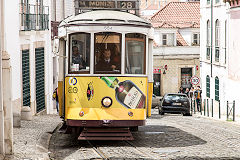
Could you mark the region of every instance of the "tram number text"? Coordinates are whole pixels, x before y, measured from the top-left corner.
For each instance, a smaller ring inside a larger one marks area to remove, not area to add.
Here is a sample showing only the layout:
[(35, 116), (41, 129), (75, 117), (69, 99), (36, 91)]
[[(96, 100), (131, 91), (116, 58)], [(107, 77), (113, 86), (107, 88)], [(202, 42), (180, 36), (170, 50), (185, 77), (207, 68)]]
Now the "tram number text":
[(112, 30), (112, 27), (110, 26), (104, 26), (104, 30), (108, 31)]
[(121, 8), (126, 9), (130, 9), (134, 8), (134, 6), (133, 2), (121, 2), (120, 5)]

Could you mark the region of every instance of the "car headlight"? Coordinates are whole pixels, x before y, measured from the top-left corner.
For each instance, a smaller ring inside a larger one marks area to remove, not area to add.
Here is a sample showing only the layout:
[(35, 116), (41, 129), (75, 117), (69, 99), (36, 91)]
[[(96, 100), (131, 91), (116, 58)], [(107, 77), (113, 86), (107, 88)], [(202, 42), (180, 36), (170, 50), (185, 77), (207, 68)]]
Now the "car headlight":
[(109, 97), (104, 97), (101, 102), (102, 104), (102, 106), (106, 107), (104, 108), (109, 108), (112, 104), (112, 99)]

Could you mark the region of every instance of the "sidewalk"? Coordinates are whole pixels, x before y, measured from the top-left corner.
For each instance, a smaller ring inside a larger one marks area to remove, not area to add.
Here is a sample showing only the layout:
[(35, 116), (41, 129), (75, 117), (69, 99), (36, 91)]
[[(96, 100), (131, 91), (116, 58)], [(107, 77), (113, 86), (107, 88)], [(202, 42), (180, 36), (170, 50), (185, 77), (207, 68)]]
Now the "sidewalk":
[(226, 115), (221, 115), (221, 119), (219, 119), (219, 116), (215, 114), (212, 118), (212, 116), (209, 112), (209, 117), (206, 112), (204, 116), (204, 114), (203, 110), (201, 115), (201, 112), (198, 112), (192, 113), (193, 116), (198, 117), (209, 119), (217, 121), (222, 121), (220, 122), (227, 123), (229, 125), (234, 125), (232, 126), (237, 125), (239, 125), (240, 127), (240, 119), (239, 117), (235, 117), (235, 121), (229, 120), (228, 122), (227, 119)]
[(19, 128), (14, 128), (13, 131), (14, 143), (13, 141), (14, 147), (14, 155), (10, 155), (6, 156), (4, 160), (45, 160), (49, 159), (48, 154), (48, 145), (51, 135), (51, 134), (55, 129), (61, 122), (61, 120), (58, 115), (54, 114), (55, 115), (48, 115), (44, 114), (42, 115), (34, 116), (32, 121), (21, 121), (21, 127)]

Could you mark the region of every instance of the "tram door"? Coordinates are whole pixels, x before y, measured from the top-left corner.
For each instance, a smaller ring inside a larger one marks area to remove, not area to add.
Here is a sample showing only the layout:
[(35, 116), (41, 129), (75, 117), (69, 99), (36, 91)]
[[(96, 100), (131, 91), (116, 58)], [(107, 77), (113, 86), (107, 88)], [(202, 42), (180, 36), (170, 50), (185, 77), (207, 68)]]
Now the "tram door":
[(157, 95), (155, 96), (160, 96), (161, 94), (160, 88), (160, 84), (161, 74), (154, 74), (154, 78), (153, 76), (154, 80), (154, 83), (153, 87), (154, 85), (153, 90), (153, 94)]

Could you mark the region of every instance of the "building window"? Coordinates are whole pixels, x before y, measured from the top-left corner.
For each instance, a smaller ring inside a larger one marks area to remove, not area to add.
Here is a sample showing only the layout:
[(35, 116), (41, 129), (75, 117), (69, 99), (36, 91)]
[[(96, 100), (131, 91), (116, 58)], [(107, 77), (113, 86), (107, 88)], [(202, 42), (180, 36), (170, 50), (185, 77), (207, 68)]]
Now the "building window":
[(153, 74), (154, 83), (153, 86), (153, 94), (157, 95), (155, 96), (160, 96), (161, 95), (160, 90), (160, 86), (161, 82), (160, 84), (161, 76), (161, 74)]
[(207, 53), (206, 51), (207, 55), (206, 53), (206, 59), (209, 60), (210, 58), (210, 36), (211, 30), (210, 26), (210, 22), (208, 19), (207, 24)]
[(216, 20), (215, 25), (215, 61), (219, 62), (219, 53), (220, 39), (220, 25), (219, 20)]
[(200, 34), (198, 33), (194, 33), (193, 36), (193, 41), (192, 45), (200, 45)]
[(169, 46), (173, 46), (174, 44), (174, 34), (172, 33), (168, 33), (170, 34), (162, 34), (162, 45)]
[(210, 0), (207, 0), (207, 4), (210, 4)]
[(217, 77), (215, 77), (215, 100), (218, 101), (219, 101), (219, 78)]
[(220, 2), (219, 0), (215, 0), (215, 2), (216, 4)]
[(206, 81), (206, 96), (210, 98), (210, 78), (207, 74)]

